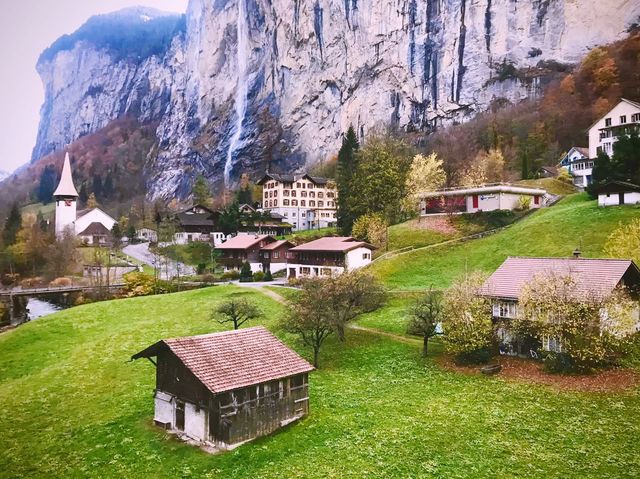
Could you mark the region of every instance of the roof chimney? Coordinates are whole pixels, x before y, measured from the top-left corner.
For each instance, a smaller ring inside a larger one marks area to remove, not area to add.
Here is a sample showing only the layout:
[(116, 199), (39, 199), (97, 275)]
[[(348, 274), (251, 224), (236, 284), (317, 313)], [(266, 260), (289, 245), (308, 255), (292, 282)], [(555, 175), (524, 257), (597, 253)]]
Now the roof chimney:
[(581, 250), (578, 248), (576, 248), (573, 252), (572, 254), (574, 259), (579, 259), (581, 256)]

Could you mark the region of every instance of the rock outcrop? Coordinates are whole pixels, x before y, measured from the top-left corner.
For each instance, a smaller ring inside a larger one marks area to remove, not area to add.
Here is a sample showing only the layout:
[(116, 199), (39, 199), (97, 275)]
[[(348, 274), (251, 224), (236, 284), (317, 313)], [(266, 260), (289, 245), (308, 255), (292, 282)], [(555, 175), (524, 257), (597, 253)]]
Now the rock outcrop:
[(151, 197), (187, 196), (194, 176), (201, 172), (213, 183), (232, 185), (243, 171), (256, 175), (267, 169), (296, 169), (336, 153), (342, 132), (352, 123), (362, 138), (379, 126), (429, 131), (454, 122), (465, 121), (498, 99), (515, 102), (538, 94), (547, 74), (560, 66), (578, 61), (591, 47), (624, 37), (628, 25), (640, 16), (640, 4), (633, 0), (614, 0), (599, 3), (588, 0), (347, 0), (337, 1), (325, 0), (190, 0), (184, 29), (177, 29), (168, 48), (135, 62), (129, 56), (115, 61), (111, 51), (83, 40), (38, 65), (47, 91), (34, 158), (99, 128), (120, 115), (135, 115), (140, 121), (158, 120), (158, 146), (150, 152), (145, 170)]

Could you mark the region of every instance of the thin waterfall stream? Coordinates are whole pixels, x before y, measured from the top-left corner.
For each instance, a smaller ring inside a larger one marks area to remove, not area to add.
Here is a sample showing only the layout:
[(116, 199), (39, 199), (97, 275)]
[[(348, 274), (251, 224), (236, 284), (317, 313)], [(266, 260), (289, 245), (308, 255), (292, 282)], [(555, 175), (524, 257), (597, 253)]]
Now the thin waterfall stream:
[(243, 122), (245, 118), (247, 106), (248, 84), (248, 78), (247, 65), (249, 54), (249, 37), (246, 7), (246, 0), (238, 0), (237, 35), (237, 57), (238, 77), (236, 89), (235, 108), (235, 116), (236, 122), (234, 128), (233, 134), (230, 141), (224, 168), (224, 183), (227, 188), (230, 184), (230, 178), (233, 165), (233, 158), (234, 154), (242, 145)]

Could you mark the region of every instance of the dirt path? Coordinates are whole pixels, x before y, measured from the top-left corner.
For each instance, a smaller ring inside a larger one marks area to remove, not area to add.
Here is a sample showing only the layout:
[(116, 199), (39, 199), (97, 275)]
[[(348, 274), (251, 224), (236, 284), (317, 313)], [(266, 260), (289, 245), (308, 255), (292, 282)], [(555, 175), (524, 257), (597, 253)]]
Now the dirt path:
[(237, 286), (243, 287), (247, 289), (251, 289), (256, 290), (272, 299), (281, 304), (286, 305), (287, 303), (286, 299), (282, 296), (274, 291), (268, 289), (261, 285), (256, 285), (249, 283), (237, 283)]
[(370, 328), (365, 327), (353, 324), (348, 325), (350, 329), (362, 331), (373, 334), (388, 337), (400, 342), (407, 344), (416, 345), (422, 346), (422, 340), (416, 338), (412, 338), (388, 332)]

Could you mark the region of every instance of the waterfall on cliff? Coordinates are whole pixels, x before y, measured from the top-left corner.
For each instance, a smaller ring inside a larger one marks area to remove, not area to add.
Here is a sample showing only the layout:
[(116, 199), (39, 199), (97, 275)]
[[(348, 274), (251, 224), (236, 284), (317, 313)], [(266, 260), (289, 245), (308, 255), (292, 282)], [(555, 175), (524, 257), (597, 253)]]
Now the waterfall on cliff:
[(246, 112), (247, 106), (248, 84), (247, 64), (249, 55), (249, 49), (247, 13), (245, 4), (246, 0), (238, 0), (237, 35), (237, 60), (238, 76), (236, 89), (235, 108), (236, 121), (232, 136), (230, 140), (224, 170), (224, 183), (227, 188), (230, 184), (230, 177), (233, 164), (233, 155), (242, 145), (241, 139), (242, 135), (242, 127)]

